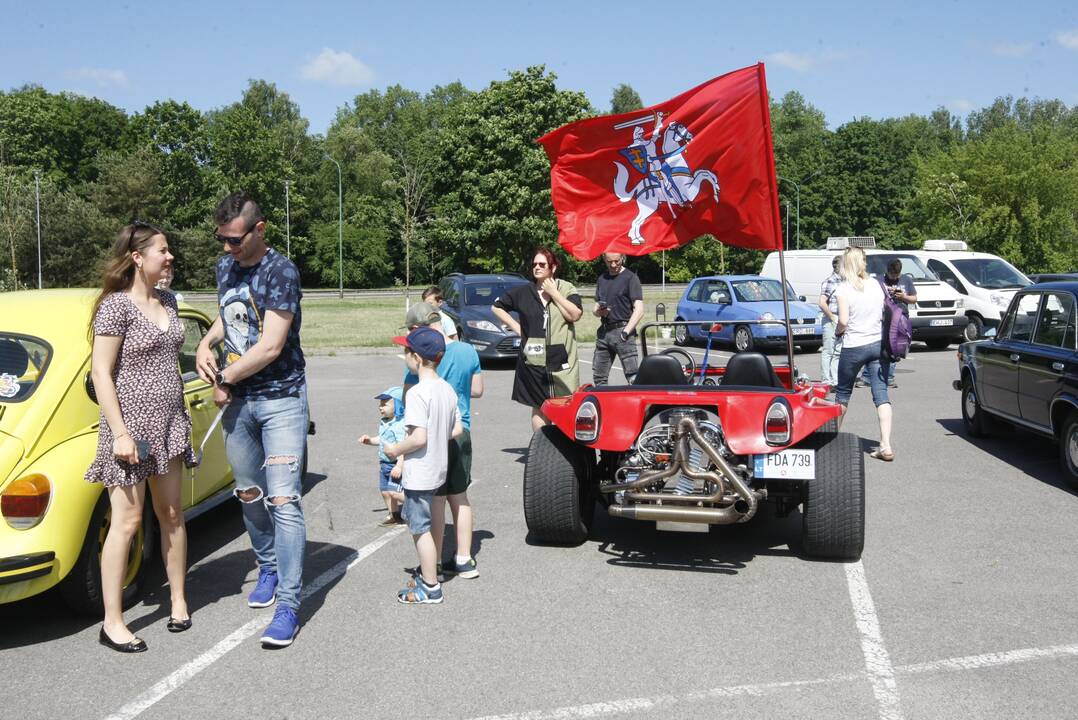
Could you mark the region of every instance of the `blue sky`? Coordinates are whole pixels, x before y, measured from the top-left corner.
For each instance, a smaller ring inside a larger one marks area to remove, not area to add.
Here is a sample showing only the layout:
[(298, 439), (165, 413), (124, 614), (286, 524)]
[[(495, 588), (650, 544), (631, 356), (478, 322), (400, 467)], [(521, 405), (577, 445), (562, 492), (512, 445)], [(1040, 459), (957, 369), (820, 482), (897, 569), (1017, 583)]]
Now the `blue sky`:
[(558, 74), (560, 87), (584, 91), (594, 105), (605, 110), (617, 83), (631, 83), (647, 104), (659, 102), (716, 75), (763, 60), (773, 96), (795, 89), (824, 112), (832, 129), (861, 115), (877, 118), (927, 113), (942, 105), (962, 116), (1002, 95), (1056, 98), (1078, 106), (1078, 2), (1051, 1), (823, 2), (562, 2), (424, 2), (418, 1), (272, 3), (187, 1), (71, 2), (0, 0), (0, 88), (7, 90), (29, 83), (96, 96), (134, 113), (159, 99), (183, 100), (204, 111), (236, 101), (251, 77), (271, 81), (297, 101), (315, 133), (325, 131), (337, 110), (358, 93), (395, 84), (421, 91), (457, 80), (474, 90), (527, 65), (543, 64)]

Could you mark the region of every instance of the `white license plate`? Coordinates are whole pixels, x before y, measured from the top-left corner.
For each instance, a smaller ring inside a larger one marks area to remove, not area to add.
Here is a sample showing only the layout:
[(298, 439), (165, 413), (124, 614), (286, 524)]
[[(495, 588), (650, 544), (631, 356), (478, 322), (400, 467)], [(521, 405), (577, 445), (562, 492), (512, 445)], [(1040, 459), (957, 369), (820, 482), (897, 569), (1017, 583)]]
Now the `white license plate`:
[(811, 335), (815, 333), (815, 328), (807, 327), (805, 328), (794, 328), (792, 332), (793, 335)]
[(754, 459), (754, 476), (760, 478), (793, 479), (815, 479), (815, 451), (806, 449), (789, 449), (766, 455), (756, 455)]
[(934, 319), (930, 321), (930, 326), (950, 326), (953, 324), (952, 319)]

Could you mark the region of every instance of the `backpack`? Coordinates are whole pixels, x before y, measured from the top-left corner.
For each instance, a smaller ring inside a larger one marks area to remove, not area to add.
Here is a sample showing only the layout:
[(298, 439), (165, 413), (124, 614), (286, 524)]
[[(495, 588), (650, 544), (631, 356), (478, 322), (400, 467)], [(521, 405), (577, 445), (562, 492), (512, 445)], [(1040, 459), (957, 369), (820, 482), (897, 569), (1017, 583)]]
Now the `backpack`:
[(912, 339), (912, 326), (909, 318), (898, 303), (892, 298), (888, 288), (882, 280), (877, 278), (884, 293), (883, 326), (883, 340), (884, 348), (892, 358), (905, 358)]

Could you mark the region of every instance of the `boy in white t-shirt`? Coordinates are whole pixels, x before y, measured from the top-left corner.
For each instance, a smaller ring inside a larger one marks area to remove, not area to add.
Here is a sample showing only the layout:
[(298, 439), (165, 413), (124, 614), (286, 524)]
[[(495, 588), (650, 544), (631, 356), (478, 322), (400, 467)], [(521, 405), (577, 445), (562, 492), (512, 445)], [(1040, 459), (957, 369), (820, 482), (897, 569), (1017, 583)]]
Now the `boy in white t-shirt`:
[(440, 332), (430, 327), (422, 326), (411, 331), (407, 337), (395, 337), (394, 342), (405, 347), (405, 363), (418, 376), (419, 382), (408, 391), (403, 419), (408, 434), (402, 441), (384, 446), (385, 453), (391, 458), (404, 455), (403, 486), (405, 498), (404, 513), (417, 550), (420, 571), (414, 582), (398, 592), (398, 602), (411, 604), (442, 603), (443, 595), (437, 576), (437, 551), (431, 531), (431, 505), (436, 490), (446, 481), (449, 439), (463, 434), (462, 420), (455, 392), (449, 384), (438, 376), (437, 367), (445, 350), (445, 340)]

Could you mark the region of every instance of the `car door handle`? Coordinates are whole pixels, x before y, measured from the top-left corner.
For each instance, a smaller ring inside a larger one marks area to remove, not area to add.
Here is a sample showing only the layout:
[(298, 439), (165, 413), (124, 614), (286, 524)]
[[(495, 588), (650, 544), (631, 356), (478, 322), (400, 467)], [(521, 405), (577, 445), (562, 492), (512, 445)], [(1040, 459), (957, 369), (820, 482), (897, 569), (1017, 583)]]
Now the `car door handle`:
[(1020, 355), (1015, 353), (1010, 355), (1009, 358), (1011, 361), (1017, 363), (1020, 359)]
[(1051, 367), (1052, 369), (1058, 372), (1062, 372), (1064, 369), (1064, 363), (1056, 361), (1058, 362), (1052, 362)]

